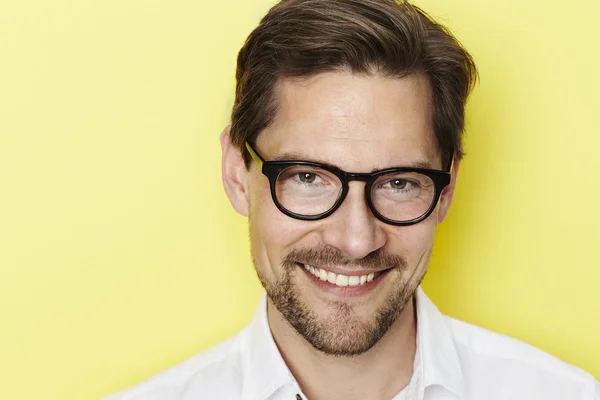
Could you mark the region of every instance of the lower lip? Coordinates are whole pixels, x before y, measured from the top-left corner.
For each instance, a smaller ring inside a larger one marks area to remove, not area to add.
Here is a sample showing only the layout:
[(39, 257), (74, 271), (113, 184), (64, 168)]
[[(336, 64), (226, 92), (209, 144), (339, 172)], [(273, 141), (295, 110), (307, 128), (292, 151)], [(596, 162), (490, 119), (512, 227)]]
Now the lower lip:
[(362, 285), (341, 287), (331, 283), (326, 280), (324, 281), (314, 275), (305, 269), (305, 268), (302, 264), (298, 264), (298, 267), (301, 268), (311, 281), (322, 291), (340, 297), (358, 297), (366, 295), (374, 289), (383, 279), (391, 269), (386, 270), (382, 272), (375, 278), (371, 281), (363, 284)]

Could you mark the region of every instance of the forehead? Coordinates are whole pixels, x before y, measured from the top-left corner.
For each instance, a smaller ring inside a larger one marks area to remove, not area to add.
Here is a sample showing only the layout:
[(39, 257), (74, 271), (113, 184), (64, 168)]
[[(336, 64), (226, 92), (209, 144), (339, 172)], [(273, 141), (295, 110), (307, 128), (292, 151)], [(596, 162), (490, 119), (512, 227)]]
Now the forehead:
[(363, 172), (394, 166), (429, 163), (435, 168), (440, 168), (439, 149), (433, 132), (430, 88), (428, 80), (422, 75), (416, 74), (398, 78), (385, 77), (375, 74), (366, 76), (342, 72), (332, 72), (301, 79), (284, 79), (278, 82), (276, 89), (277, 112), (273, 122), (258, 138), (257, 143), (266, 160), (290, 157), (330, 163), (348, 171)]

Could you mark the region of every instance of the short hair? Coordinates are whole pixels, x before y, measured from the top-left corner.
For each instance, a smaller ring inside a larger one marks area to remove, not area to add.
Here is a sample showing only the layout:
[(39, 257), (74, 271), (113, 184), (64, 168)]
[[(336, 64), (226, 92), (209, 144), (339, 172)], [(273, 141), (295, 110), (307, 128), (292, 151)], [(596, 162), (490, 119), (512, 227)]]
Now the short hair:
[(465, 107), (467, 99), (477, 79), (477, 71), (473, 58), (447, 28), (436, 22), (421, 9), (403, 0), (282, 0), (271, 9), (251, 33), (237, 56), (236, 92), (231, 119), (231, 140), (233, 145), (241, 149), (247, 167), (250, 162), (250, 156), (244, 147), (245, 141), (253, 142), (260, 133), (271, 124), (277, 112), (276, 85), (281, 79), (309, 77), (325, 72), (342, 71), (365, 75), (380, 74), (387, 77), (402, 77), (422, 72), (428, 79), (432, 100), (432, 124), (444, 165), (453, 157), (461, 159), (464, 154), (462, 140), (465, 122)]

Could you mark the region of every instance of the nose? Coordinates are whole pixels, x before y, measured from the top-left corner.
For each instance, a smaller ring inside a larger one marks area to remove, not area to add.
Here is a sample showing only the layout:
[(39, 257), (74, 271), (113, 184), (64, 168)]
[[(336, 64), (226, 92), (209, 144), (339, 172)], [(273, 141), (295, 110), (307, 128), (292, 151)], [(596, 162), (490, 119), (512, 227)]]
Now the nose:
[(363, 258), (372, 252), (384, 246), (386, 242), (386, 237), (385, 233), (376, 217), (372, 213), (366, 201), (364, 193), (365, 183), (356, 181), (349, 183), (349, 190), (347, 195), (340, 207), (330, 216), (323, 221), (327, 221), (322, 232), (322, 238), (325, 243), (337, 248), (346, 253), (350, 258), (359, 259)]

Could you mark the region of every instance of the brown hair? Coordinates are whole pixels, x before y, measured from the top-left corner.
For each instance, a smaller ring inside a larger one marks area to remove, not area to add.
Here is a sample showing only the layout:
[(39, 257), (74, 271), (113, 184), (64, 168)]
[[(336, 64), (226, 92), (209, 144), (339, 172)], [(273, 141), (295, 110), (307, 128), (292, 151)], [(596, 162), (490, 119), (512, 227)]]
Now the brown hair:
[(448, 160), (452, 152), (459, 159), (463, 156), (462, 135), (464, 128), (464, 111), (467, 98), (477, 78), (477, 71), (472, 57), (444, 26), (437, 23), (419, 8), (403, 0), (283, 0), (270, 10), (251, 34), (238, 54), (236, 78), (236, 92), (231, 121), (231, 138), (233, 145), (242, 149), (246, 165), (251, 161), (243, 142), (252, 140), (273, 121), (277, 108), (274, 90), (279, 79), (286, 78), (308, 77), (324, 72), (344, 70), (359, 74), (377, 73), (392, 77), (401, 77), (413, 73), (424, 73), (428, 78), (432, 91), (434, 130), (444, 160)]

